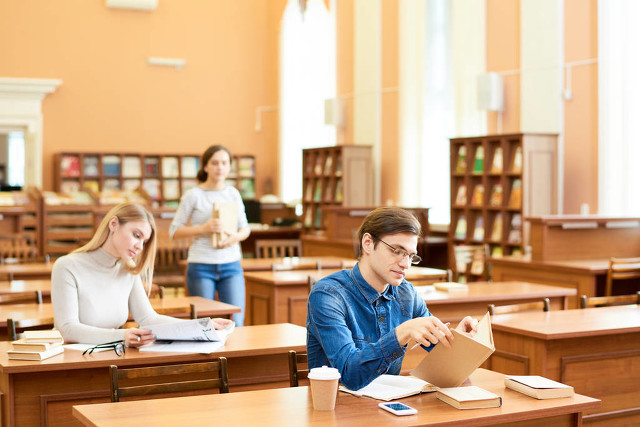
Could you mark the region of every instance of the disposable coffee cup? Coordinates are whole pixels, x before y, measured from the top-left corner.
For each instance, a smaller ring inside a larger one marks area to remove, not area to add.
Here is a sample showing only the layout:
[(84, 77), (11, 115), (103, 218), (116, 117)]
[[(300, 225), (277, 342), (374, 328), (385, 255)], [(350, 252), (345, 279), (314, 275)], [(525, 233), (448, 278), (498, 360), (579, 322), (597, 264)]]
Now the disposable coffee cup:
[(324, 366), (320, 368), (314, 368), (309, 371), (308, 377), (311, 388), (313, 404), (315, 410), (324, 411), (334, 411), (338, 388), (338, 381), (340, 378), (340, 374), (337, 369)]

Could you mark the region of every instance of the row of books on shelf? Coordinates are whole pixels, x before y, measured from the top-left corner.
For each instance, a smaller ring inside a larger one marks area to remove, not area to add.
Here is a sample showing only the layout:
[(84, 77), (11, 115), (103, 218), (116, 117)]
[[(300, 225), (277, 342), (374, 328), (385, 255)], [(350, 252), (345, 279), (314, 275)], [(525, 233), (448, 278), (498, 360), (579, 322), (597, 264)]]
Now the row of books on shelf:
[[(180, 159), (176, 157), (162, 157), (152, 156), (146, 157), (141, 161), (140, 156), (125, 156), (121, 159), (119, 155), (103, 155), (102, 160), (102, 175), (109, 176), (121, 176), (134, 178), (143, 176), (143, 170), (145, 176), (159, 176), (159, 166), (161, 166), (162, 177), (169, 178), (176, 178), (180, 176), (195, 178), (199, 168), (199, 158), (195, 156), (185, 156)], [(61, 157), (60, 161), (61, 175), (65, 177), (81, 177), (81, 172), (85, 177), (100, 176), (100, 158), (96, 156), (83, 156), (68, 154)]]
[[(519, 209), (522, 205), (522, 184), (521, 179), (516, 179), (512, 181), (511, 190), (507, 207)], [(504, 193), (502, 184), (498, 183), (491, 188), (491, 193), (489, 199), (489, 206), (499, 207), (503, 205), (504, 198), (503, 195)], [(484, 185), (480, 183), (474, 186), (471, 198), (470, 205), (475, 206), (484, 206)], [(467, 188), (465, 184), (461, 184), (458, 188), (456, 194), (455, 205), (461, 206), (467, 204)]]
[(253, 157), (237, 157), (235, 163), (233, 160), (231, 164), (230, 176), (247, 177), (253, 177), (255, 174), (255, 161)]
[(0, 206), (22, 206), (27, 205), (32, 202), (26, 192), (20, 191), (0, 191)]
[(338, 176), (342, 174), (342, 159), (340, 155), (335, 162), (335, 172), (333, 169), (334, 164), (334, 160), (333, 156), (329, 154), (325, 157), (317, 155), (315, 159), (315, 163), (311, 161), (307, 163), (306, 172), (310, 174), (312, 172), (316, 175), (323, 175), (327, 176), (334, 175)]
[(308, 183), (305, 190), (305, 201), (309, 201), (320, 202), (324, 200), (326, 202), (341, 202), (343, 199), (342, 180), (337, 180), (335, 184), (335, 191), (331, 184), (325, 185), (324, 194), (324, 199), (322, 196), (322, 182), (318, 179), (313, 186), (313, 183)]
[[(485, 165), (484, 146), (477, 146), (471, 169), (471, 173), (479, 174), (483, 173)], [(502, 147), (496, 147), (493, 152), (493, 157), (491, 161), (490, 173), (502, 173), (504, 169), (503, 154)], [(467, 172), (467, 154), (466, 146), (462, 145), (459, 149), (455, 170), (456, 173), (463, 173)], [(515, 173), (520, 173), (522, 170), (522, 147), (516, 147), (513, 157), (510, 172)]]
[[(522, 219), (520, 214), (516, 213), (511, 216), (511, 220), (509, 226), (509, 231), (506, 240), (510, 243), (519, 245), (522, 241)], [(490, 235), (488, 241), (501, 242), (504, 240), (504, 226), (502, 213), (498, 212), (494, 217)], [(485, 225), (483, 216), (478, 216), (475, 220), (474, 228), (471, 233), (472, 240), (479, 242), (485, 241)], [(458, 217), (454, 235), (455, 239), (467, 239), (467, 220), (465, 214)]]
[[(304, 227), (311, 228), (312, 226), (315, 228), (322, 228), (322, 212), (320, 208), (315, 209), (308, 207), (305, 212), (304, 217)], [(315, 211), (315, 217), (313, 216)]]

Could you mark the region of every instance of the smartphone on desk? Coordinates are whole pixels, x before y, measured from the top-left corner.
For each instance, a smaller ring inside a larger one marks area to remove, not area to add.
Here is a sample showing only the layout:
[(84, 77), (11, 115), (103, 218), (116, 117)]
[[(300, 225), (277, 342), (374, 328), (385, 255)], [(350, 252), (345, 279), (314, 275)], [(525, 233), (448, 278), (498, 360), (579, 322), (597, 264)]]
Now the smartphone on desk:
[(408, 415), (412, 415), (417, 413), (416, 409), (402, 403), (394, 402), (383, 402), (379, 403), (379, 407), (395, 415), (399, 416)]

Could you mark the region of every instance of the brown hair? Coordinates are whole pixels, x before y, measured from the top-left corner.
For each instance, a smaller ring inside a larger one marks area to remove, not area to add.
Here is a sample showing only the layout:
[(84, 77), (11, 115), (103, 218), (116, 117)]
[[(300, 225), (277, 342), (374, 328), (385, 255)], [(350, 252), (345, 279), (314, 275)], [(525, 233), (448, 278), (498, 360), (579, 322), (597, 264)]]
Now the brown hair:
[(109, 235), (109, 223), (112, 218), (116, 217), (121, 225), (134, 221), (147, 221), (152, 229), (151, 234), (148, 241), (144, 244), (143, 249), (134, 261), (136, 265), (131, 265), (125, 264), (127, 270), (132, 274), (140, 274), (144, 284), (150, 288), (153, 275), (156, 249), (156, 226), (153, 216), (142, 206), (132, 202), (126, 202), (115, 206), (108, 212), (102, 220), (92, 238), (88, 243), (72, 252), (77, 253), (90, 252), (95, 250), (102, 246), (106, 241)]
[(362, 243), (363, 236), (367, 233), (371, 235), (375, 246), (383, 236), (390, 234), (403, 233), (410, 233), (420, 237), (422, 232), (420, 223), (416, 217), (410, 212), (398, 207), (378, 207), (367, 215), (357, 232), (358, 244), (358, 259), (363, 254)]
[(232, 159), (231, 153), (229, 149), (224, 146), (220, 145), (213, 145), (208, 148), (202, 155), (198, 173), (197, 172), (197, 177), (198, 181), (202, 183), (206, 181), (208, 177), (208, 173), (204, 169), (206, 165), (211, 158), (216, 152), (220, 151), (224, 151), (228, 154), (229, 158), (229, 162), (231, 163)]

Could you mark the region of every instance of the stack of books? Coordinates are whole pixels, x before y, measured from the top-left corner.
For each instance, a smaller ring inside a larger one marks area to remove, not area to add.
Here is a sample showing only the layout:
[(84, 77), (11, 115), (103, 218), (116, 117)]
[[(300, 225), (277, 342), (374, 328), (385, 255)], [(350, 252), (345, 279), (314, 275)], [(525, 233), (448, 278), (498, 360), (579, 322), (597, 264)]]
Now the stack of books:
[(64, 341), (59, 331), (55, 330), (45, 330), (43, 331), (25, 331), (24, 338), (12, 342), (13, 349), (7, 351), (8, 359), (17, 360), (44, 360), (61, 353), (64, 351), (63, 345)]

